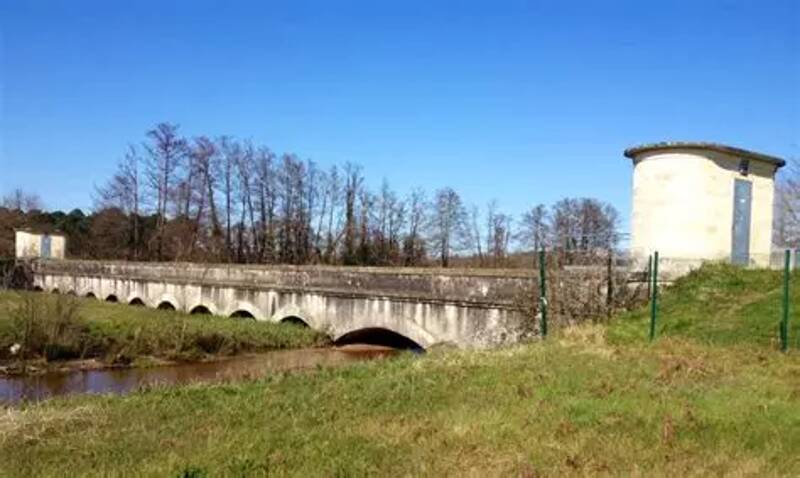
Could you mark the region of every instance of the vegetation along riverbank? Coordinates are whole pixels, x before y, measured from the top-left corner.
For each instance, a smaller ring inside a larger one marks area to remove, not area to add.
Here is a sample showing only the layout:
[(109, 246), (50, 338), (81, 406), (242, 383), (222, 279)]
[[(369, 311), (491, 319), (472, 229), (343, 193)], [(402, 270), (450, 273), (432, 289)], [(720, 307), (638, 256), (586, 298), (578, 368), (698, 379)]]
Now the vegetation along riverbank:
[(324, 335), (310, 329), (288, 324), (277, 324), (205, 315), (190, 315), (173, 311), (158, 310), (53, 294), (22, 292), (0, 292), (0, 365), (5, 373), (20, 373), (61, 367), (71, 364), (79, 366), (138, 365), (163, 361), (199, 360), (242, 353), (326, 345), (329, 341)]

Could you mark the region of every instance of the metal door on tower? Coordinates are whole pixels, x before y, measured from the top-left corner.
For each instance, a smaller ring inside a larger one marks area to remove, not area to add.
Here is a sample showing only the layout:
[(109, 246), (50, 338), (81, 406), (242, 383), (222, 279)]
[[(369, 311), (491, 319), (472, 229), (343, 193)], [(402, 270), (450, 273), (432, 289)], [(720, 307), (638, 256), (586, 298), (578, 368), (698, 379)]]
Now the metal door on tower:
[(46, 234), (41, 237), (41, 243), (40, 254), (41, 258), (45, 258), (46, 259), (51, 257), (51, 237)]
[(731, 260), (734, 264), (743, 265), (748, 265), (750, 261), (750, 236), (751, 214), (752, 183), (748, 181), (740, 179), (735, 179), (734, 189), (734, 193)]

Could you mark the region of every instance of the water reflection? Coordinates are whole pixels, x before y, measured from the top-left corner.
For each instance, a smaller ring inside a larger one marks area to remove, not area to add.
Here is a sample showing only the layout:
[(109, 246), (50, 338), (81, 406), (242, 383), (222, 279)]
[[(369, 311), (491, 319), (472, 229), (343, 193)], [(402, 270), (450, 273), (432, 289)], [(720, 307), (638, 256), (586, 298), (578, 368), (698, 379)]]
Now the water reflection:
[(399, 350), (383, 347), (355, 345), (328, 349), (305, 349), (281, 351), (234, 357), (212, 362), (175, 364), (150, 368), (113, 369), (47, 373), (43, 375), (0, 378), (0, 403), (16, 403), (22, 401), (38, 401), (54, 396), (78, 393), (103, 393), (124, 394), (144, 387), (156, 385), (182, 384), (194, 382), (217, 382), (258, 378), (277, 372), (306, 369), (321, 366), (335, 366), (358, 361), (387, 357), (397, 354)]

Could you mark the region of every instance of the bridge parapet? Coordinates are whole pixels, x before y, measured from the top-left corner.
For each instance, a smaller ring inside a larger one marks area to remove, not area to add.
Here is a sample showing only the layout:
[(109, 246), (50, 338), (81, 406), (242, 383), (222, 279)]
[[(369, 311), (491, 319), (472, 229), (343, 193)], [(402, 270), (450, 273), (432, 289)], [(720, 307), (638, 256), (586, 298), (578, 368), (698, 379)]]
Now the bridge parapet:
[[(437, 343), (484, 347), (512, 343), (537, 331), (533, 315), (538, 287), (538, 278), (532, 271), (516, 270), (431, 269), (311, 266), (274, 266), (223, 264), (117, 262), (72, 260), (58, 261), (44, 260), (32, 263), (35, 285), (43, 289), (161, 308), (172, 308), (188, 312), (207, 312), (234, 317), (251, 316), (258, 320), (298, 319), (336, 339), (358, 331), (380, 329), (401, 335), (426, 348)], [(627, 293), (624, 270), (612, 281), (605, 268), (566, 268), (553, 272), (548, 290), (551, 317), (566, 323), (612, 310), (616, 301), (612, 294)], [(620, 287), (611, 287), (615, 281)]]
[(532, 273), (521, 270), (490, 270), (403, 268), (313, 266), (272, 266), (229, 264), (167, 263), (107, 261), (66, 260), (62, 261), (39, 261), (33, 266), (37, 274), (112, 278), (175, 283), (180, 284), (222, 285), (293, 292), (317, 292), (340, 296), (369, 296), (429, 302), (465, 303), (490, 307), (514, 307), (520, 296), (535, 290), (537, 278)]

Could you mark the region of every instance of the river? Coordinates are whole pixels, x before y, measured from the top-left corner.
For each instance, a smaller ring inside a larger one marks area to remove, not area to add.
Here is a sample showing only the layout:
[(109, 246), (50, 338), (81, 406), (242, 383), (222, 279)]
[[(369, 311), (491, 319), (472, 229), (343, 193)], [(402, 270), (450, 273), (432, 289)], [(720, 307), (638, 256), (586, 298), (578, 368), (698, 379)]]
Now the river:
[(40, 401), (51, 397), (72, 394), (124, 394), (144, 388), (160, 385), (173, 385), (199, 382), (208, 383), (254, 379), (278, 372), (300, 370), (324, 366), (337, 366), (354, 362), (390, 357), (397, 354), (399, 350), (383, 347), (355, 345), (338, 348), (304, 349), (285, 350), (224, 358), (219, 360), (204, 362), (178, 363), (144, 368), (116, 368), (43, 373), (39, 375), (0, 377), (0, 404), (14, 404), (26, 401)]

